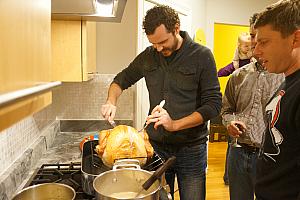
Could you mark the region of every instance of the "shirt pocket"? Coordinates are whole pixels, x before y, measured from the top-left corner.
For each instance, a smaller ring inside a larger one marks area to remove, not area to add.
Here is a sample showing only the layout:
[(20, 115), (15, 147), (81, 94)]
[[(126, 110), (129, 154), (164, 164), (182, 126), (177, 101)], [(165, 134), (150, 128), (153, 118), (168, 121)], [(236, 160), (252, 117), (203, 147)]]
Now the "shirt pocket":
[(178, 69), (176, 75), (176, 83), (178, 88), (185, 90), (194, 90), (198, 88), (198, 80), (196, 74), (196, 68), (192, 67), (182, 67)]
[(155, 86), (158, 84), (159, 77), (159, 73), (158, 66), (149, 66), (145, 68), (145, 78), (146, 84), (148, 87)]

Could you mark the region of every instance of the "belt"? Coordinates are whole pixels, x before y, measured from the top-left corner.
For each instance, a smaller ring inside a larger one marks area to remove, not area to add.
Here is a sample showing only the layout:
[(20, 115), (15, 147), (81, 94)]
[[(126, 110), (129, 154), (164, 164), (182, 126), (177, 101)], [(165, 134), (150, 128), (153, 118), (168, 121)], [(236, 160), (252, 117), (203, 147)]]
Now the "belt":
[(259, 152), (259, 148), (254, 146), (249, 145), (244, 143), (239, 143), (238, 141), (238, 143), (242, 148), (248, 152), (255, 153)]

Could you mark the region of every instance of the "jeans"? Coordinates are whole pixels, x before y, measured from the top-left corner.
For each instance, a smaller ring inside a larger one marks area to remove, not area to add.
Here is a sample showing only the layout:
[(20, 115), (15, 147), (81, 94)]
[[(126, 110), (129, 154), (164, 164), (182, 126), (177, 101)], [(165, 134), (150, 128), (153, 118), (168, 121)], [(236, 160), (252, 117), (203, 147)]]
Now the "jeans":
[(225, 185), (229, 185), (228, 174), (228, 157), (230, 145), (228, 142), (226, 153), (225, 166), (224, 172), (223, 179)]
[(169, 185), (171, 190), (171, 194), (174, 200), (174, 188), (175, 174), (177, 177), (178, 186), (179, 190), (180, 200), (205, 200), (206, 186), (206, 178), (207, 156), (207, 144), (200, 144), (192, 146), (180, 147), (180, 148), (175, 145), (163, 145), (163, 146), (153, 143), (152, 144), (157, 154), (161, 156), (162, 159), (166, 159), (172, 156), (176, 156), (176, 161), (174, 165), (166, 171), (165, 176), (167, 184)]
[(226, 152), (225, 167), (223, 178), (224, 182), (225, 185), (229, 185), (228, 174), (228, 158), (229, 150), (231, 146), (230, 147), (231, 143), (231, 139), (232, 141), (231, 137), (228, 136), (227, 139), (228, 139), (228, 143)]
[(229, 186), (230, 200), (254, 200), (254, 190), (256, 175), (256, 163), (258, 156), (258, 152), (250, 152), (246, 150), (242, 147), (230, 147), (229, 151), (228, 160), (228, 170)]

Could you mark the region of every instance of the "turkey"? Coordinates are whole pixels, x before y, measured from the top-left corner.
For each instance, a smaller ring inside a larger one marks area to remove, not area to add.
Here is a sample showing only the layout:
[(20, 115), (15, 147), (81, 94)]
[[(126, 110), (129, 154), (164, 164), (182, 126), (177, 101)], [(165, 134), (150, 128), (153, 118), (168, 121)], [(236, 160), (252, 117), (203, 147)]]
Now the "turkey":
[(119, 125), (112, 129), (100, 131), (99, 136), (99, 145), (96, 146), (96, 151), (103, 162), (107, 167), (112, 167), (115, 161), (119, 159), (128, 158), (134, 158), (139, 160), (141, 166), (147, 162), (147, 158), (151, 158), (154, 152), (153, 148), (150, 143), (148, 135), (145, 130), (143, 132), (139, 132), (134, 128), (129, 126), (123, 125)]

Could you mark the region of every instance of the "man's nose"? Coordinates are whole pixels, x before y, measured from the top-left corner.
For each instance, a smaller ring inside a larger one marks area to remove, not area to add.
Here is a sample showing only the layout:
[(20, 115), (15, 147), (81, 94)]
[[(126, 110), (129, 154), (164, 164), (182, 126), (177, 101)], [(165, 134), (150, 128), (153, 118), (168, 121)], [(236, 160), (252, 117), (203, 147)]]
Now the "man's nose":
[(253, 54), (257, 56), (261, 55), (261, 51), (259, 47), (259, 45), (257, 45), (257, 42), (254, 47)]
[(155, 49), (159, 52), (163, 50), (163, 46), (162, 46), (158, 44), (155, 44), (153, 45)]

